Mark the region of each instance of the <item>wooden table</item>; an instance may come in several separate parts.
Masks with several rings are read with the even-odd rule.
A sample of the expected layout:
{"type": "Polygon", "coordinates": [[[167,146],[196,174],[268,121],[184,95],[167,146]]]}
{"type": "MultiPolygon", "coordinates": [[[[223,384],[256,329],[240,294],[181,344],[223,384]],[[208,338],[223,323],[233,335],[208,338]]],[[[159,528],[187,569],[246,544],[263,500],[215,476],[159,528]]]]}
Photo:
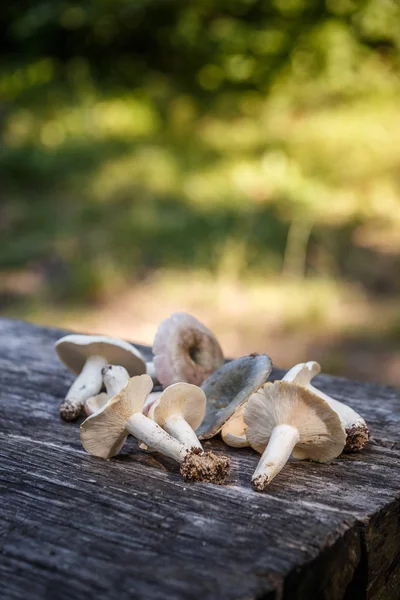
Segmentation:
{"type": "Polygon", "coordinates": [[[53,342],[66,332],[15,321],[0,318],[0,468],[1,472],[0,525],[1,536],[0,591],[1,600],[28,599],[70,600],[89,599],[280,599],[375,599],[388,600],[400,598],[400,502],[400,391],[321,375],[317,385],[339,400],[346,401],[365,417],[371,428],[372,440],[362,453],[344,456],[328,465],[292,461],[268,488],[265,494],[254,493],[248,482],[259,458],[251,449],[231,450],[216,439],[206,443],[207,447],[229,453],[233,467],[227,486],[184,483],[174,461],[138,450],[135,440],[130,438],[121,455],[109,462],[87,455],[81,447],[78,424],[61,422],[57,410],[73,377],[54,355],[53,342]]]}

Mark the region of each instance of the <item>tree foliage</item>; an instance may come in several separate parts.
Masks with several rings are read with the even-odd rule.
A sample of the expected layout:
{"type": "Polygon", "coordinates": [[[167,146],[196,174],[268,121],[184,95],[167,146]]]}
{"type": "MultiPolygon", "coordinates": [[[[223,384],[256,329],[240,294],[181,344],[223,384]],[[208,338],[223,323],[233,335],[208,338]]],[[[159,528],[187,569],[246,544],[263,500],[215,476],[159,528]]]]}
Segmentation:
{"type": "Polygon", "coordinates": [[[397,142],[400,130],[399,93],[400,6],[393,0],[220,0],[164,0],[100,0],[81,3],[19,0],[0,7],[0,119],[3,151],[1,155],[0,263],[3,268],[41,268],[60,291],[80,297],[100,290],[111,273],[128,279],[160,267],[197,267],[215,270],[233,253],[240,273],[284,271],[302,275],[306,269],[321,273],[355,272],[360,248],[396,253],[400,245],[394,232],[400,223],[400,149],[397,142]]]}

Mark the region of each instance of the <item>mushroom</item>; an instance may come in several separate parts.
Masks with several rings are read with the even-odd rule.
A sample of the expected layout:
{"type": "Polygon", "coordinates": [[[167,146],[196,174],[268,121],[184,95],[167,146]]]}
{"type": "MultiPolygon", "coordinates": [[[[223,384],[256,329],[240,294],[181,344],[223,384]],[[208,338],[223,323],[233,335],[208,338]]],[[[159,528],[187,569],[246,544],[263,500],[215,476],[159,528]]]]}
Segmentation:
{"type": "Polygon", "coordinates": [[[101,336],[77,335],[66,335],[55,343],[55,349],[61,361],[78,376],[70,388],[63,403],[60,407],[60,414],[62,418],[68,421],[76,420],[81,413],[85,400],[99,393],[102,386],[102,380],[101,369],[108,364],[120,365],[126,368],[130,375],[138,375],[146,372],[146,364],[140,352],[133,346],[122,340],[101,336]]]}
{"type": "Polygon", "coordinates": [[[129,372],[122,366],[109,364],[102,368],[102,376],[105,387],[110,398],[120,392],[125,386],[130,378],[129,372]]]}
{"type": "Polygon", "coordinates": [[[223,426],[221,430],[221,436],[224,442],[229,446],[238,448],[243,447],[248,447],[249,445],[245,432],[244,415],[245,403],[239,407],[223,426]]]}
{"type": "Polygon", "coordinates": [[[159,382],[165,388],[174,383],[181,382],[187,382],[197,385],[201,385],[205,379],[223,364],[224,360],[223,354],[215,335],[197,319],[193,316],[183,312],[177,312],[162,321],[157,331],[153,345],[153,351],[154,357],[153,361],[155,372],[159,382]]]}
{"type": "Polygon", "coordinates": [[[153,405],[160,397],[162,393],[162,392],[158,391],[155,392],[151,392],[148,396],[143,406],[142,413],[147,417],[150,410],[153,405]]]}
{"type": "Polygon", "coordinates": [[[182,382],[173,384],[164,390],[159,398],[151,407],[148,416],[161,426],[164,430],[177,439],[189,449],[194,448],[198,448],[203,451],[202,447],[194,430],[199,427],[205,415],[206,405],[206,397],[202,389],[192,384],[182,382]]]}
{"type": "Polygon", "coordinates": [[[224,364],[203,383],[202,387],[207,399],[206,416],[196,432],[200,440],[209,439],[218,433],[224,425],[248,398],[266,382],[271,371],[272,365],[270,358],[265,354],[250,354],[224,364]]]}
{"type": "Polygon", "coordinates": [[[202,455],[198,448],[189,450],[175,438],[171,436],[152,420],[142,414],[143,405],[153,386],[152,378],[145,374],[130,378],[125,387],[105,404],[102,409],[87,418],[82,424],[80,430],[81,441],[86,451],[95,456],[107,459],[116,455],[122,448],[129,433],[153,449],[177,461],[181,465],[180,470],[185,479],[221,483],[224,479],[229,470],[229,460],[224,457],[208,456],[202,455]]]}
{"type": "MultiPolygon", "coordinates": [[[[156,392],[151,392],[148,396],[144,404],[142,409],[142,413],[146,416],[148,416],[150,410],[153,405],[158,399],[161,395],[162,393],[163,392],[160,391],[156,392]]],[[[147,446],[144,442],[140,441],[138,441],[138,445],[141,450],[147,450],[151,451],[152,449],[147,446]]]]}
{"type": "Polygon", "coordinates": [[[350,407],[332,398],[311,384],[313,377],[320,373],[321,369],[320,364],[314,361],[310,361],[306,363],[300,363],[287,372],[282,381],[293,382],[306,387],[311,391],[325,400],[339,415],[344,425],[347,436],[344,451],[349,452],[361,450],[366,444],[369,438],[369,430],[366,422],[357,412],[350,407]]]}
{"type": "MultiPolygon", "coordinates": [[[[85,403],[85,413],[88,417],[102,408],[112,396],[110,387],[107,388],[107,384],[105,380],[107,392],[103,392],[88,399],[85,403]]],[[[151,392],[146,399],[142,409],[142,412],[146,417],[151,407],[161,395],[163,393],[161,392],[151,392]]],[[[114,382],[116,393],[121,390],[129,379],[129,373],[127,376],[125,383],[120,386],[119,391],[115,381],[114,382]]],[[[145,450],[149,449],[145,443],[139,441],[138,444],[140,449],[145,450]]],[[[112,367],[110,364],[108,367],[104,367],[102,371],[112,367]]],[[[123,367],[113,367],[117,369],[123,367]]]]}
{"type": "Polygon", "coordinates": [[[91,397],[86,401],[84,407],[86,415],[89,416],[101,408],[111,397],[119,392],[126,384],[130,377],[128,372],[124,367],[115,365],[107,365],[101,369],[103,383],[107,391],[91,397]]]}
{"type": "Polygon", "coordinates": [[[339,416],[324,399],[302,386],[284,381],[277,381],[273,383],[267,383],[249,399],[244,412],[244,419],[246,426],[246,435],[251,447],[262,455],[257,467],[252,477],[252,485],[256,491],[263,491],[284,466],[291,455],[300,460],[310,459],[319,462],[327,462],[339,456],[345,446],[346,434],[339,416]]]}
{"type": "MultiPolygon", "coordinates": [[[[170,385],[153,404],[149,411],[148,416],[160,425],[164,430],[182,443],[186,449],[196,457],[195,470],[202,469],[207,473],[207,477],[214,481],[219,482],[222,474],[223,478],[229,473],[229,459],[225,456],[218,456],[211,452],[204,452],[200,442],[194,430],[200,425],[205,415],[206,399],[204,392],[199,387],[183,382],[170,385]]],[[[188,465],[185,465],[184,475],[188,472],[192,474],[194,472],[192,462],[188,465]]]]}
{"type": "Polygon", "coordinates": [[[106,392],[102,392],[98,394],[93,396],[92,396],[85,401],[84,407],[84,411],[87,416],[93,414],[99,410],[105,405],[109,398],[109,394],[106,392]]]}
{"type": "MultiPolygon", "coordinates": [[[[369,432],[368,427],[364,419],[355,411],[350,407],[332,398],[320,390],[316,388],[310,383],[313,377],[320,372],[320,365],[314,361],[299,364],[292,368],[281,380],[292,382],[306,387],[316,394],[323,398],[339,415],[344,425],[347,436],[344,452],[349,452],[361,450],[366,444],[369,438],[369,432]]],[[[245,425],[243,420],[244,410],[243,404],[226,423],[221,431],[222,438],[227,445],[234,447],[244,447],[249,445],[245,433],[245,425]]]]}

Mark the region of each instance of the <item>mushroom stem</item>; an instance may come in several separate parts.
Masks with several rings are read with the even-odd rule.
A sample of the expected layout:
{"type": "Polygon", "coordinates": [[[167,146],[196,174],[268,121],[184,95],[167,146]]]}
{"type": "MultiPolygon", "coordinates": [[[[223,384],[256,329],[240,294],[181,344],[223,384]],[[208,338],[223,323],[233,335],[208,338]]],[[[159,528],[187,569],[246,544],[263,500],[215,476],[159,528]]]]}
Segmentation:
{"type": "Polygon", "coordinates": [[[110,398],[114,396],[120,392],[124,388],[130,377],[128,371],[124,367],[115,365],[106,365],[102,370],[102,375],[105,387],[110,398]]]}
{"type": "Polygon", "coordinates": [[[312,384],[308,384],[307,386],[309,390],[323,398],[330,406],[333,410],[337,412],[344,426],[347,435],[346,444],[344,448],[344,452],[349,452],[358,451],[362,449],[368,441],[369,437],[369,429],[364,419],[353,409],[349,406],[332,398],[320,390],[315,388],[312,384]]]}
{"type": "Polygon", "coordinates": [[[126,426],[126,430],[137,439],[142,441],[149,447],[173,459],[179,463],[184,462],[188,449],[176,439],[163,430],[159,425],[141,413],[136,413],[127,420],[126,426]]]}
{"type": "Polygon", "coordinates": [[[188,449],[194,448],[198,448],[203,451],[200,441],[199,441],[195,432],[186,420],[180,415],[172,415],[165,420],[164,428],[166,432],[175,438],[180,442],[188,449]]]}
{"type": "Polygon", "coordinates": [[[157,451],[173,459],[180,464],[180,471],[184,479],[191,481],[206,481],[214,483],[222,483],[229,472],[230,464],[228,457],[215,455],[213,452],[204,453],[202,449],[195,447],[189,448],[170,435],[155,422],[141,413],[136,413],[127,420],[125,427],[126,431],[145,443],[149,447],[153,450],[157,451]]]}
{"type": "Polygon", "coordinates": [[[67,393],[64,401],[60,407],[60,413],[63,418],[68,421],[75,420],[81,412],[86,399],[99,393],[102,386],[102,375],[101,370],[107,364],[107,360],[101,356],[91,356],[86,361],[80,373],[72,385],[67,393]]]}
{"type": "Polygon", "coordinates": [[[361,450],[369,440],[369,432],[367,424],[363,418],[353,409],[349,406],[333,398],[314,386],[311,382],[312,378],[320,372],[320,367],[318,363],[314,361],[308,361],[310,362],[298,364],[286,373],[282,380],[297,383],[306,387],[312,392],[325,400],[329,405],[339,416],[345,429],[347,437],[344,451],[349,452],[361,450]]]}
{"type": "Polygon", "coordinates": [[[112,397],[119,393],[124,388],[130,377],[128,372],[123,366],[107,365],[102,368],[101,372],[104,384],[106,388],[106,392],[102,392],[94,396],[90,396],[85,402],[84,409],[87,416],[95,413],[112,397]]]}
{"type": "Polygon", "coordinates": [[[272,431],[270,439],[266,448],[263,453],[255,471],[252,477],[252,486],[257,491],[263,491],[276,475],[280,472],[287,462],[300,438],[298,430],[290,425],[282,424],[275,427],[272,431]]]}
{"type": "Polygon", "coordinates": [[[309,390],[323,398],[331,407],[331,408],[337,412],[344,422],[346,427],[352,425],[361,424],[365,424],[364,419],[353,409],[349,406],[329,396],[325,393],[310,383],[307,386],[309,390]]]}

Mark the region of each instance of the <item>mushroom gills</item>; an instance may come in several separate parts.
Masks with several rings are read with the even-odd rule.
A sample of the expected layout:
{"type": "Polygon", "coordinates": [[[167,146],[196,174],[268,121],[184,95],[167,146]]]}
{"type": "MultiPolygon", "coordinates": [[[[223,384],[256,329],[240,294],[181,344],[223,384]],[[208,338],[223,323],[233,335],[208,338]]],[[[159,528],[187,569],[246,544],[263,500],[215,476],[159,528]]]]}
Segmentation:
{"type": "MultiPolygon", "coordinates": [[[[364,419],[353,409],[349,406],[332,398],[322,391],[318,389],[310,383],[312,378],[320,372],[320,365],[314,361],[295,365],[281,380],[291,382],[304,386],[312,392],[322,398],[337,412],[343,423],[347,437],[344,452],[360,451],[368,441],[369,437],[369,432],[368,427],[364,419]]],[[[224,442],[228,445],[234,447],[244,447],[249,446],[245,432],[245,425],[243,420],[244,408],[243,404],[225,424],[221,431],[221,435],[224,442]]]]}
{"type": "Polygon", "coordinates": [[[256,491],[262,491],[284,467],[291,455],[302,460],[309,459],[319,462],[327,462],[334,459],[342,452],[346,438],[345,430],[338,414],[329,406],[327,402],[303,386],[283,381],[277,381],[273,383],[267,383],[249,399],[244,412],[244,420],[247,427],[246,434],[250,445],[262,455],[252,478],[252,485],[256,491]]]}
{"type": "Polygon", "coordinates": [[[282,380],[291,382],[303,385],[312,392],[322,398],[337,412],[343,423],[347,436],[344,452],[348,452],[359,451],[365,446],[369,439],[369,430],[367,424],[361,415],[349,406],[331,397],[313,385],[310,381],[321,372],[321,366],[315,361],[310,361],[306,363],[301,363],[295,366],[286,373],[282,380]]]}
{"type": "Polygon", "coordinates": [[[107,402],[99,411],[87,418],[81,426],[81,440],[84,447],[89,453],[102,458],[113,458],[121,449],[130,433],[150,447],[178,462],[181,466],[181,473],[185,478],[193,480],[221,483],[229,471],[229,461],[228,457],[214,455],[211,457],[206,455],[198,448],[189,449],[165,431],[155,422],[141,413],[146,398],[153,387],[153,383],[149,375],[145,374],[140,376],[130,378],[124,388],[107,402]]]}

